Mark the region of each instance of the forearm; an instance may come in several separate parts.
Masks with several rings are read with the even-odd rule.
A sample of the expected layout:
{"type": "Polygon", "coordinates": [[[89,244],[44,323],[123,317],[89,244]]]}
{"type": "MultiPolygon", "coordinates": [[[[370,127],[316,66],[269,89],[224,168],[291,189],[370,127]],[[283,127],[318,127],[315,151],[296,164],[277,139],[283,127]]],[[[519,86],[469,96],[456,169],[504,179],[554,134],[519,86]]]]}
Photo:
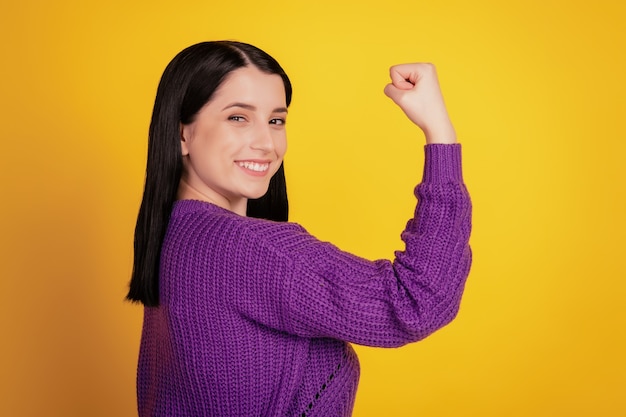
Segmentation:
{"type": "Polygon", "coordinates": [[[398,280],[407,296],[405,300],[396,305],[397,313],[401,323],[406,326],[408,341],[421,339],[451,321],[457,313],[465,283],[471,263],[471,251],[469,247],[469,240],[471,228],[471,201],[462,177],[461,156],[461,147],[457,144],[452,145],[432,144],[425,147],[424,180],[415,188],[418,201],[414,217],[408,224],[402,235],[406,247],[404,251],[397,253],[393,265],[398,280]]]}

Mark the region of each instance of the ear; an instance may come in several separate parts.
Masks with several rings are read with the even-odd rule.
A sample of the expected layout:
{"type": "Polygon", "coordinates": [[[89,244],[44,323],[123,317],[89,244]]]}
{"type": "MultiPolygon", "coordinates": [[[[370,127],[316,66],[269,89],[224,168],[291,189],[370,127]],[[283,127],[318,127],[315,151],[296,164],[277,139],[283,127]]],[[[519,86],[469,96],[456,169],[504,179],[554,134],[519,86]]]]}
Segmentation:
{"type": "Polygon", "coordinates": [[[180,133],[181,147],[182,156],[187,156],[189,153],[188,144],[188,140],[190,137],[191,130],[188,125],[183,125],[185,124],[180,123],[180,130],[179,128],[180,133]]]}

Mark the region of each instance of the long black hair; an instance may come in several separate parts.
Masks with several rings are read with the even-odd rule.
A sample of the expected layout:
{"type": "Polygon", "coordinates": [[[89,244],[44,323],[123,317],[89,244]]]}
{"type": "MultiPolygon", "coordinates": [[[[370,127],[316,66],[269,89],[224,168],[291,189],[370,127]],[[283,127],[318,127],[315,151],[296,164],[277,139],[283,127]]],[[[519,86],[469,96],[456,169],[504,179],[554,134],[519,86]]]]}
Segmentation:
{"type": "MultiPolygon", "coordinates": [[[[159,305],[159,271],[161,247],[173,205],[175,201],[183,167],[180,137],[180,125],[192,123],[200,110],[212,97],[229,73],[239,68],[251,65],[264,72],[281,76],[285,89],[287,107],[291,101],[292,90],[289,78],[275,59],[257,47],[245,43],[230,41],[212,41],[193,45],[180,52],[166,67],[158,87],[149,131],[148,152],[144,192],[136,223],[134,242],[134,263],[127,299],[152,307],[159,305]]],[[[258,199],[248,201],[247,216],[279,221],[288,221],[288,204],[283,164],[270,181],[267,193],[258,199]]]]}

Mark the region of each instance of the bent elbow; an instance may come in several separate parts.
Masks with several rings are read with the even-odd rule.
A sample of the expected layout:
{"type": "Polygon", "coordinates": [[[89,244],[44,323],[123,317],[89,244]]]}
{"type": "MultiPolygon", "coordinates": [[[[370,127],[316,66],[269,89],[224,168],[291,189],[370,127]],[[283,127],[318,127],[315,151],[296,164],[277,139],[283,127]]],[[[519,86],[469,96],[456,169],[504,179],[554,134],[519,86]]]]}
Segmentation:
{"type": "Polygon", "coordinates": [[[432,311],[426,312],[423,315],[415,326],[407,326],[405,334],[405,338],[401,344],[398,347],[423,340],[452,322],[457,317],[459,310],[459,303],[455,301],[456,302],[451,302],[445,307],[440,305],[432,311]]]}

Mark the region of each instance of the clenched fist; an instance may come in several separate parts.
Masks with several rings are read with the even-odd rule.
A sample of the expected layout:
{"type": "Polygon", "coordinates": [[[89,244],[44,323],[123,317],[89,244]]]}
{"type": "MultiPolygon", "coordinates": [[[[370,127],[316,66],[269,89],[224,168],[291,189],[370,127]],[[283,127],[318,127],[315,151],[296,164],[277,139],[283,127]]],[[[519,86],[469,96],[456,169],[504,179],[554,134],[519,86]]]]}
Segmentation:
{"type": "Polygon", "coordinates": [[[421,128],[425,135],[428,144],[449,144],[456,143],[456,134],[448,115],[440,88],[434,65],[426,63],[413,63],[393,66],[390,70],[391,83],[386,86],[384,92],[389,97],[401,108],[411,121],[421,128]]]}

